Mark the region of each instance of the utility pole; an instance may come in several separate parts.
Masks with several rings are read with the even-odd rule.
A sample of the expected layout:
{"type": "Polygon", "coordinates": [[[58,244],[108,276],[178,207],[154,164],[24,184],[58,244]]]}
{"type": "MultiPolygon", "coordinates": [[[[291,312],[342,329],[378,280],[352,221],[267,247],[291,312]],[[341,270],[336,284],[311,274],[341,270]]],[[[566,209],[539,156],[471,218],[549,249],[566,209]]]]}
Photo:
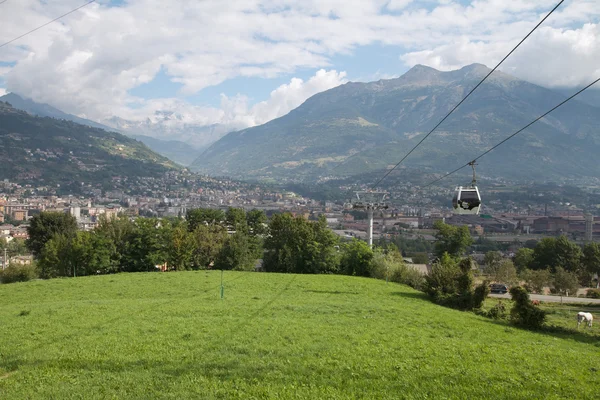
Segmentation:
{"type": "Polygon", "coordinates": [[[355,209],[365,210],[367,212],[368,220],[368,243],[371,248],[373,244],[373,215],[375,210],[380,210],[387,209],[388,205],[384,201],[387,194],[386,192],[358,191],[356,192],[356,198],[352,204],[352,208],[355,209]]]}
{"type": "Polygon", "coordinates": [[[2,270],[5,270],[7,266],[8,262],[7,261],[7,248],[5,248],[4,251],[4,255],[2,267],[2,270]]]}

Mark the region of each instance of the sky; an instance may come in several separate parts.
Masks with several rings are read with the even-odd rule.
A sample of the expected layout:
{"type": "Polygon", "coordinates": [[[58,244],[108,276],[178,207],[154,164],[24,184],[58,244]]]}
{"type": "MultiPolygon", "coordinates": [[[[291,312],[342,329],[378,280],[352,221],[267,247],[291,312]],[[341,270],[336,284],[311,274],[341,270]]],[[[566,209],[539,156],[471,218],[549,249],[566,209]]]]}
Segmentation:
{"type": "MultiPolygon", "coordinates": [[[[313,95],[349,81],[370,81],[398,77],[416,64],[424,64],[440,70],[452,70],[476,62],[493,67],[559,0],[294,0],[99,0],[21,39],[0,48],[0,94],[14,92],[79,116],[103,122],[116,118],[164,125],[164,115],[171,115],[169,123],[184,126],[220,126],[225,130],[239,129],[264,123],[285,114],[313,95]]],[[[502,71],[537,84],[552,88],[574,88],[587,84],[600,76],[600,0],[567,0],[501,67],[502,71]]],[[[87,2],[83,0],[7,0],[0,4],[0,45],[87,2]]],[[[158,130],[156,135],[176,135],[176,130],[158,130]]]]}

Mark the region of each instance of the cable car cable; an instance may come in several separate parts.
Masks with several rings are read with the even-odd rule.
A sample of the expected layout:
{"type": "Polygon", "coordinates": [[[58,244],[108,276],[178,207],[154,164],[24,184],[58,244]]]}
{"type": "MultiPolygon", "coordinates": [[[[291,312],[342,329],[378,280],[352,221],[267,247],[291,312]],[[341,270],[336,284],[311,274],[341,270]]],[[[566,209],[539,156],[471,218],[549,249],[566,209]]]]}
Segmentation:
{"type": "Polygon", "coordinates": [[[19,36],[9,41],[2,44],[0,44],[0,48],[9,44],[30,34],[56,21],[82,8],[96,1],[97,0],[92,0],[88,2],[62,15],[50,21],[19,36]]]}
{"type": "Polygon", "coordinates": [[[458,108],[492,73],[526,40],[564,1],[565,0],[561,0],[528,34],[485,76],[455,107],[451,109],[449,113],[414,146],[400,161],[372,186],[372,190],[387,177],[392,172],[415,150],[458,108]]]}
{"type": "Polygon", "coordinates": [[[584,91],[600,81],[600,77],[594,81],[578,91],[577,92],[561,102],[545,113],[538,117],[528,124],[514,133],[507,137],[466,164],[454,170],[422,187],[421,190],[430,186],[440,181],[464,168],[470,165],[495,149],[518,134],[563,105],[584,91]]]}

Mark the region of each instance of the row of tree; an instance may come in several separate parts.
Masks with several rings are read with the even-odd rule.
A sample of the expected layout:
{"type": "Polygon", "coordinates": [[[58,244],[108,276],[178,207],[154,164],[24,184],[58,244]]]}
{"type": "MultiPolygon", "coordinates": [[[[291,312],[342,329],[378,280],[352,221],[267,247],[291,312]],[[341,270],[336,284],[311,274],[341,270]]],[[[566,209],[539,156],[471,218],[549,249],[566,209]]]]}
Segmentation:
{"type": "Polygon", "coordinates": [[[131,218],[124,216],[112,219],[103,219],[93,231],[78,231],[76,221],[72,216],[61,213],[42,213],[31,220],[27,245],[36,259],[41,277],[72,276],[105,273],[154,271],[157,266],[165,266],[172,270],[184,270],[214,268],[225,269],[251,269],[262,254],[262,236],[265,231],[266,215],[262,212],[254,210],[247,213],[240,209],[231,208],[226,213],[220,210],[204,209],[190,210],[186,219],[131,218]]]}
{"type": "MultiPolygon", "coordinates": [[[[158,265],[172,270],[225,269],[252,270],[258,259],[262,259],[264,270],[272,272],[307,273],[329,273],[383,277],[381,260],[376,259],[376,254],[394,254],[394,268],[403,263],[401,253],[393,246],[385,250],[374,251],[364,242],[356,240],[348,243],[341,243],[338,236],[329,229],[324,218],[314,222],[287,214],[275,214],[268,222],[265,213],[255,210],[247,212],[241,209],[231,208],[225,212],[213,209],[195,209],[188,211],[186,218],[131,218],[123,216],[112,219],[103,219],[93,231],[79,231],[75,219],[68,214],[45,212],[33,217],[28,229],[29,237],[27,245],[36,259],[40,276],[46,278],[104,273],[154,271],[158,265]]],[[[387,273],[393,273],[387,263],[387,273]]]]}

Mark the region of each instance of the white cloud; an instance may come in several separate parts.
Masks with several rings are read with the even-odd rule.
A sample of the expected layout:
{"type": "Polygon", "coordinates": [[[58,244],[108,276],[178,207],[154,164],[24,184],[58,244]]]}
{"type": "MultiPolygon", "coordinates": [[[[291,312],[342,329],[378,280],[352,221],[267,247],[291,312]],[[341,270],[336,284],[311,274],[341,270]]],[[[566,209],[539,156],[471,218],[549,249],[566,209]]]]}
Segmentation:
{"type": "MultiPolygon", "coordinates": [[[[398,53],[407,52],[401,59],[408,65],[422,63],[444,69],[459,67],[472,62],[495,63],[555,4],[555,0],[473,0],[470,4],[448,0],[418,2],[407,0],[234,0],[173,1],[166,8],[163,0],[130,0],[112,8],[108,0],[98,1],[10,45],[0,48],[0,62],[16,63],[15,67],[0,67],[7,89],[53,105],[68,112],[99,120],[114,116],[140,121],[157,117],[164,126],[183,124],[247,126],[267,121],[288,111],[316,92],[340,83],[346,78],[332,69],[344,69],[332,64],[333,55],[349,54],[357,47],[376,43],[398,47],[398,53]],[[233,78],[291,76],[298,70],[316,70],[327,68],[305,82],[294,79],[273,91],[268,99],[253,106],[244,94],[223,99],[220,107],[193,106],[179,99],[140,99],[131,95],[130,90],[150,81],[163,69],[173,82],[183,84],[181,95],[191,94],[233,78]],[[163,117],[174,110],[178,116],[167,120],[163,117]]],[[[527,79],[552,80],[563,85],[579,85],[599,66],[598,25],[584,23],[597,21],[600,16],[600,0],[579,0],[565,3],[526,43],[509,61],[505,70],[527,79]]],[[[82,4],[80,0],[49,2],[42,0],[19,0],[1,4],[0,44],[82,4]]]]}
{"type": "Polygon", "coordinates": [[[6,95],[8,93],[5,88],[0,88],[0,97],[6,95]]]}
{"type": "Polygon", "coordinates": [[[285,84],[272,91],[268,100],[260,102],[252,107],[250,114],[254,118],[253,125],[262,124],[280,116],[284,115],[300,105],[307,99],[313,95],[340,85],[346,82],[346,72],[328,71],[321,69],[315,75],[305,82],[301,79],[297,78],[292,79],[289,84],[285,84]]]}
{"type": "Polygon", "coordinates": [[[388,4],[387,3],[387,8],[392,11],[396,11],[404,9],[414,0],[390,0],[388,4]]]}
{"type": "MultiPolygon", "coordinates": [[[[508,59],[503,64],[500,69],[510,74],[546,87],[572,87],[587,84],[600,76],[600,24],[586,24],[578,29],[570,29],[546,27],[541,28],[508,59]]],[[[513,41],[494,42],[472,41],[464,38],[457,43],[440,46],[430,50],[411,52],[400,57],[407,65],[424,64],[440,70],[452,70],[476,62],[484,63],[491,67],[497,64],[514,46],[513,41]]]]}
{"type": "MultiPolygon", "coordinates": [[[[199,145],[207,145],[214,141],[224,134],[231,131],[259,125],[286,114],[303,103],[306,99],[315,94],[340,85],[346,82],[346,73],[333,70],[327,71],[322,69],[306,81],[295,77],[287,84],[283,84],[271,92],[269,99],[250,106],[248,97],[241,95],[230,97],[221,94],[221,103],[219,108],[194,106],[177,99],[156,99],[145,101],[142,107],[128,110],[122,117],[134,125],[125,127],[153,136],[166,133],[173,138],[199,145]],[[209,126],[211,129],[198,129],[202,126],[209,126]]],[[[115,127],[126,128],[110,120],[103,121],[115,127]]]]}

